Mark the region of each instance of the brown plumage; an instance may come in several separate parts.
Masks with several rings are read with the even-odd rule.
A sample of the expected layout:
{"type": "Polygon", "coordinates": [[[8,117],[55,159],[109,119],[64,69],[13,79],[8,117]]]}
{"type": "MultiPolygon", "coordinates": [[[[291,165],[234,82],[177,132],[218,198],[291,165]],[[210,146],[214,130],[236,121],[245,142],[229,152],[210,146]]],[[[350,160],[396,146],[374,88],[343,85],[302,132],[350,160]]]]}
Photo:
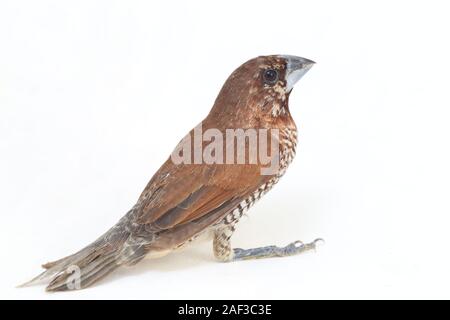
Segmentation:
{"type": "MultiPolygon", "coordinates": [[[[277,129],[279,133],[276,141],[279,150],[278,154],[267,153],[270,157],[279,159],[279,168],[271,174],[261,174],[261,168],[265,165],[258,159],[256,163],[232,164],[208,163],[187,163],[175,164],[171,156],[154,175],[131,210],[112,228],[92,244],[72,255],[43,265],[47,270],[27,284],[43,281],[50,281],[47,291],[59,291],[71,289],[67,284],[72,274],[71,266],[76,266],[78,272],[79,288],[85,288],[120,266],[135,264],[145,257],[154,257],[166,254],[184,245],[204,232],[212,231],[214,235],[214,253],[219,260],[228,261],[236,257],[243,258],[293,254],[293,250],[282,254],[275,246],[268,251],[269,247],[257,249],[239,256],[245,250],[239,249],[232,250],[229,241],[235,225],[244,212],[276,183],[283,174],[295,155],[297,133],[295,124],[289,112],[288,101],[293,84],[310,69],[313,62],[304,58],[277,55],[259,57],[246,62],[232,73],[221,90],[210,113],[201,123],[203,132],[214,128],[225,135],[226,129],[277,129]]],[[[250,140],[245,140],[245,147],[248,152],[250,140]]],[[[193,140],[194,128],[189,134],[193,140]]],[[[202,148],[207,147],[207,142],[203,141],[202,148]]],[[[196,151],[193,145],[192,154],[196,151]]]]}

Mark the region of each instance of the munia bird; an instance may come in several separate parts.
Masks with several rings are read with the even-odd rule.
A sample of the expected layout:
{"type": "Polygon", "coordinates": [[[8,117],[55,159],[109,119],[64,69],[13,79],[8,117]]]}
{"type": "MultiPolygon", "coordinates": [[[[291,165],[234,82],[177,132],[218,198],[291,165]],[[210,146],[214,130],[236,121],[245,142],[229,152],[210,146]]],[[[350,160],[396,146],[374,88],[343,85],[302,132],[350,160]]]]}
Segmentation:
{"type": "MultiPolygon", "coordinates": [[[[278,182],[295,156],[297,141],[297,129],[289,110],[288,101],[294,84],[313,66],[314,62],[300,57],[284,55],[259,56],[249,60],[234,71],[224,84],[209,114],[201,123],[203,130],[214,129],[224,133],[228,129],[277,129],[278,136],[275,142],[278,148],[270,157],[279,161],[278,169],[271,174],[261,174],[262,162],[229,164],[217,163],[174,163],[171,156],[154,175],[131,210],[114,226],[94,242],[78,252],[56,261],[43,264],[46,271],[24,285],[39,283],[49,283],[46,290],[53,291],[86,288],[121,266],[136,264],[145,257],[154,258],[165,255],[187,244],[200,235],[207,232],[213,235],[213,253],[219,261],[234,261],[246,259],[293,255],[315,248],[317,240],[307,244],[297,241],[283,247],[271,246],[249,249],[232,248],[230,239],[241,216],[278,182]],[[78,287],[68,285],[74,274],[77,269],[78,287]]],[[[246,151],[250,146],[246,139],[245,144],[246,151]]],[[[186,137],[194,135],[193,129],[186,137]]]]}

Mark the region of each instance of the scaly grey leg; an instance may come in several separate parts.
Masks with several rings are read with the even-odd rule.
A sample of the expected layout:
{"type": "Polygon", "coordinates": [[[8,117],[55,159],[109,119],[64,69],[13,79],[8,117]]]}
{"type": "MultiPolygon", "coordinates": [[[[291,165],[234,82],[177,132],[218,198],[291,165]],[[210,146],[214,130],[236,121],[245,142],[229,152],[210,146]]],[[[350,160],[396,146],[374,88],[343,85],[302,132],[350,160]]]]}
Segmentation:
{"type": "Polygon", "coordinates": [[[213,246],[215,257],[222,261],[234,261],[272,257],[278,257],[289,256],[299,254],[310,250],[314,250],[319,242],[323,242],[323,239],[317,239],[310,243],[305,244],[300,241],[296,241],[284,247],[270,246],[247,249],[236,248],[232,249],[230,239],[234,231],[234,225],[229,226],[216,230],[214,237],[213,246]]]}
{"type": "Polygon", "coordinates": [[[272,246],[261,247],[248,249],[234,248],[233,251],[233,256],[231,260],[234,261],[272,257],[279,257],[290,256],[302,253],[311,250],[315,250],[318,243],[324,241],[321,239],[317,239],[312,242],[305,244],[300,241],[296,241],[284,247],[272,246]]]}

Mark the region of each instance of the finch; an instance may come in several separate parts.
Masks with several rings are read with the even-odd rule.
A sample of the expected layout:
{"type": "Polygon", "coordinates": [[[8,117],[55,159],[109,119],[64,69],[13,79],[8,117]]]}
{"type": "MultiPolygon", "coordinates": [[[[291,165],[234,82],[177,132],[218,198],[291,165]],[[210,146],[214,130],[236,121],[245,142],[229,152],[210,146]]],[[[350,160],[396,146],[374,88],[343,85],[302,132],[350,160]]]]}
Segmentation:
{"type": "Polygon", "coordinates": [[[317,240],[307,244],[296,241],[284,247],[270,246],[249,249],[233,248],[230,241],[236,225],[244,213],[276,184],[283,175],[295,156],[297,141],[297,129],[289,109],[289,97],[295,83],[311,69],[315,62],[301,57],[285,55],[259,56],[244,63],[229,76],[218,95],[212,108],[206,118],[186,135],[172,154],[153,176],[132,208],[114,226],[92,243],[79,251],[62,259],[44,264],[45,271],[24,285],[47,283],[46,291],[62,291],[86,288],[121,266],[131,266],[146,258],[161,257],[182,247],[204,233],[212,234],[213,250],[216,259],[225,262],[256,258],[294,255],[315,248],[317,240]]]}

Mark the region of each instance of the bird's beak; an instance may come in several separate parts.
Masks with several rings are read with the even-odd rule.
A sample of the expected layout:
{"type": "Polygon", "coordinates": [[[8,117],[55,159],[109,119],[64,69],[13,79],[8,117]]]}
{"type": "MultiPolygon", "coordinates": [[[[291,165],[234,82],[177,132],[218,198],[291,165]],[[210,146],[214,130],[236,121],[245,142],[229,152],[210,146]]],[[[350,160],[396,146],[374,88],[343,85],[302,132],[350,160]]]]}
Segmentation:
{"type": "Polygon", "coordinates": [[[281,57],[283,57],[287,62],[286,74],[285,78],[286,82],[287,92],[290,92],[295,84],[304,76],[315,63],[314,61],[304,58],[295,56],[285,55],[281,57]]]}

